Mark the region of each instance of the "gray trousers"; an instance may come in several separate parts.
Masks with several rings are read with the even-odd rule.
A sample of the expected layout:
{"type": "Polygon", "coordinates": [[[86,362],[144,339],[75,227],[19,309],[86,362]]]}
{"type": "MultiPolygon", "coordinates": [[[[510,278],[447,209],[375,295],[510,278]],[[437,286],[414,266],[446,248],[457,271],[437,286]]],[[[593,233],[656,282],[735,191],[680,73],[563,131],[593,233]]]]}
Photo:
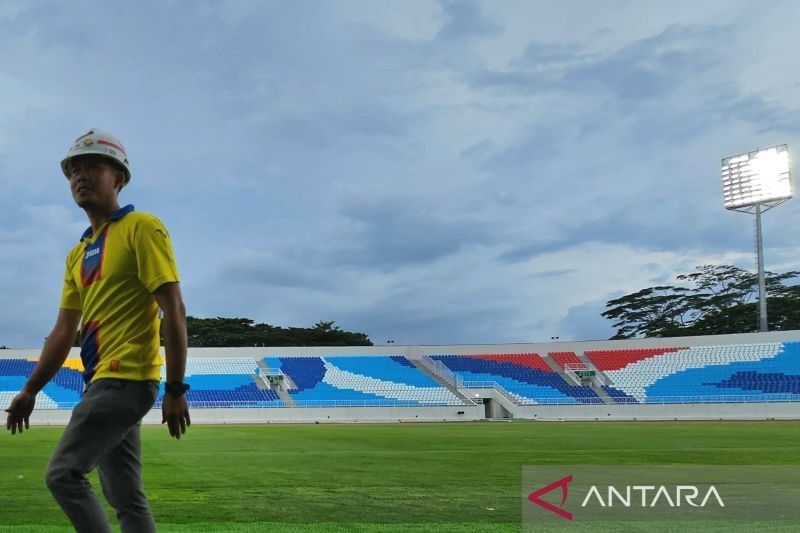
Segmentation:
{"type": "Polygon", "coordinates": [[[155,524],[142,486],[140,428],[142,418],[153,406],[158,394],[158,381],[132,381],[116,379],[99,379],[88,386],[82,399],[77,405],[48,465],[45,482],[58,503],[78,532],[112,532],[108,518],[85,475],[97,467],[104,495],[116,511],[122,532],[155,532],[155,524]]]}

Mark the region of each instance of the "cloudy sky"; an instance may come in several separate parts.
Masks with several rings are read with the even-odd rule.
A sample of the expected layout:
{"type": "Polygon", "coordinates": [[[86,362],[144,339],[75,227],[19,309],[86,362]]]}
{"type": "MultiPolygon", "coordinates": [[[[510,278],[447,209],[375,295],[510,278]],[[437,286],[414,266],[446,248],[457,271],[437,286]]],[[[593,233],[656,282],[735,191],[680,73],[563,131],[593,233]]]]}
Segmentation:
{"type": "MultiPolygon", "coordinates": [[[[600,315],[608,298],[666,281],[703,263],[731,263],[753,269],[753,219],[721,207],[720,158],[779,143],[800,148],[800,71],[796,52],[800,2],[685,1],[527,2],[424,1],[36,2],[0,1],[0,345],[39,347],[56,315],[65,255],[88,224],[83,212],[74,205],[58,164],[75,138],[92,127],[109,130],[126,145],[134,178],[119,200],[160,216],[172,233],[188,312],[199,317],[242,316],[282,326],[308,326],[331,319],[345,329],[366,332],[376,344],[476,343],[608,338],[614,331],[600,315]]],[[[800,267],[800,201],[794,200],[764,216],[767,268],[777,271],[800,267]]]]}

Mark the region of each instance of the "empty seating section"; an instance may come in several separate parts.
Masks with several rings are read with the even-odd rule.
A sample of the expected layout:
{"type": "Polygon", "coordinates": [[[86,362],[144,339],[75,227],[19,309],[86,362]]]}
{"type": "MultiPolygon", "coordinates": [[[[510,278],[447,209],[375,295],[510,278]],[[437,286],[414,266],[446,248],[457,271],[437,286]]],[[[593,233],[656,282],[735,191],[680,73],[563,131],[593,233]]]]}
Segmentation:
{"type": "Polygon", "coordinates": [[[610,371],[617,370],[631,364],[645,359],[686,349],[687,348],[670,347],[666,348],[654,348],[614,350],[587,350],[585,354],[598,370],[604,371],[608,370],[610,371]]]}
{"type": "Polygon", "coordinates": [[[404,357],[392,356],[341,356],[333,355],[324,357],[265,357],[264,362],[270,370],[281,371],[295,386],[288,391],[297,405],[325,405],[329,404],[360,405],[460,405],[465,402],[417,368],[404,357]]]}
{"type": "Polygon", "coordinates": [[[575,352],[568,351],[570,352],[549,352],[549,354],[562,370],[566,364],[576,365],[580,366],[584,366],[584,363],[580,359],[575,352]]]}
{"type": "MultiPolygon", "coordinates": [[[[188,401],[195,406],[212,406],[225,407],[246,406],[278,407],[283,404],[275,390],[267,389],[260,389],[256,383],[257,363],[251,356],[238,358],[188,358],[186,370],[186,381],[192,388],[187,394],[188,401]]],[[[53,408],[70,409],[79,401],[84,386],[82,377],[80,360],[68,359],[63,366],[37,397],[37,408],[53,408]]],[[[12,399],[21,389],[35,367],[37,362],[20,359],[0,359],[0,408],[6,408],[12,399]]],[[[164,394],[162,383],[157,406],[164,394]]],[[[162,366],[162,381],[165,377],[165,371],[162,366]]]]}
{"type": "Polygon", "coordinates": [[[432,355],[431,358],[442,363],[462,380],[465,386],[482,387],[488,382],[493,382],[508,392],[521,404],[534,404],[545,403],[556,404],[601,403],[600,399],[591,388],[569,384],[558,374],[554,372],[538,354],[514,354],[432,355]]]}
{"type": "MultiPolygon", "coordinates": [[[[187,358],[186,375],[252,375],[257,372],[258,366],[254,358],[250,357],[201,358],[187,358]]],[[[164,371],[162,366],[162,379],[164,375],[164,371]]]]}
{"type": "MultiPolygon", "coordinates": [[[[220,388],[212,389],[192,389],[186,393],[191,406],[198,407],[281,407],[283,403],[277,393],[271,389],[259,389],[251,379],[250,383],[227,389],[220,388]]],[[[163,385],[162,387],[162,399],[163,397],[163,385]]]]}
{"type": "Polygon", "coordinates": [[[616,403],[622,404],[639,403],[637,399],[616,388],[612,386],[607,385],[603,385],[602,388],[613,400],[616,403]]]}
{"type": "MultiPolygon", "coordinates": [[[[258,365],[253,357],[231,357],[199,358],[188,358],[185,373],[185,380],[191,387],[187,394],[188,401],[195,407],[281,407],[283,403],[275,390],[258,387],[257,382],[261,379],[257,377],[258,365]]],[[[166,378],[164,365],[162,367],[162,383],[157,404],[163,399],[164,390],[163,382],[166,378]]]]}
{"type": "Polygon", "coordinates": [[[552,372],[550,366],[543,360],[539,354],[533,353],[520,353],[518,354],[482,354],[470,356],[488,361],[510,363],[515,365],[538,370],[545,372],[552,372]]]}
{"type": "MultiPolygon", "coordinates": [[[[609,378],[611,387],[639,402],[670,403],[687,403],[721,401],[761,401],[800,400],[800,342],[790,342],[696,347],[672,349],[646,357],[630,357],[619,350],[614,354],[604,353],[599,359],[596,354],[588,355],[601,369],[605,365],[604,374],[609,378]],[[630,361],[625,366],[618,363],[624,360],[630,361]]],[[[616,398],[619,403],[623,402],[623,398],[616,398]]]]}
{"type": "MultiPolygon", "coordinates": [[[[588,350],[584,354],[606,381],[603,390],[615,403],[670,403],[800,401],[800,342],[603,350],[588,350]]],[[[403,356],[342,354],[326,356],[267,356],[261,365],[284,374],[288,394],[297,406],[397,406],[462,405],[469,402],[444,386],[403,356]]],[[[604,402],[590,386],[576,386],[536,353],[493,354],[445,354],[429,356],[452,372],[468,388],[499,386],[520,404],[575,404],[604,402]]],[[[276,390],[269,388],[260,377],[259,361],[251,357],[190,357],[187,361],[185,380],[192,386],[187,396],[193,407],[283,407],[284,403],[276,390]]],[[[84,387],[80,359],[69,358],[37,398],[37,408],[70,409],[79,401],[84,387]]],[[[36,361],[19,358],[0,358],[0,409],[6,408],[34,370],[36,361]]],[[[559,368],[584,363],[575,352],[558,351],[548,354],[559,368]]],[[[163,383],[157,406],[163,397],[163,383]]]]}
{"type": "MultiPolygon", "coordinates": [[[[36,403],[37,408],[52,409],[59,408],[70,409],[79,401],[81,392],[83,388],[83,381],[81,372],[70,368],[61,368],[52,379],[37,396],[36,403]]],[[[5,409],[9,405],[11,400],[22,388],[35,367],[37,362],[23,359],[0,359],[0,409],[5,409]]]]}

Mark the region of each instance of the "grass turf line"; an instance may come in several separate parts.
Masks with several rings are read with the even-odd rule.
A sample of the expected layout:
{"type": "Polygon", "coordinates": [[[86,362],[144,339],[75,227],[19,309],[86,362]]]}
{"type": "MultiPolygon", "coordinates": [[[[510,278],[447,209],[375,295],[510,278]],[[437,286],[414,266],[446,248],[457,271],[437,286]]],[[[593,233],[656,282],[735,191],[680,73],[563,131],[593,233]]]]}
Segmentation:
{"type": "MultiPolygon", "coordinates": [[[[294,531],[520,531],[520,485],[522,465],[535,464],[800,464],[800,424],[786,422],[545,423],[516,421],[512,423],[390,424],[222,426],[193,426],[181,441],[170,440],[165,427],[143,427],[144,482],[160,531],[286,531],[288,523],[294,531]]],[[[33,530],[69,531],[68,523],[43,484],[44,469],[62,428],[35,427],[21,435],[0,437],[0,489],[3,510],[0,527],[35,523],[33,530]]],[[[100,491],[95,473],[89,478],[100,491]]]]}

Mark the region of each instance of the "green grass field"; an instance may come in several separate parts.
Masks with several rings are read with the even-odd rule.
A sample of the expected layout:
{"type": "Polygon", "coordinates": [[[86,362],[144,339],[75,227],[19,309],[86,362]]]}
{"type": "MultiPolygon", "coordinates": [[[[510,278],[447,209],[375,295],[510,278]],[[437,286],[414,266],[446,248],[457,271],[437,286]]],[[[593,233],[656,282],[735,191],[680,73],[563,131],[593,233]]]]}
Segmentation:
{"type": "MultiPolygon", "coordinates": [[[[800,464],[800,424],[789,422],[548,423],[515,421],[478,423],[221,426],[194,426],[181,441],[170,440],[165,427],[143,427],[144,482],[160,531],[295,531],[302,532],[365,531],[443,532],[448,531],[500,532],[521,530],[521,471],[525,464],[800,464]]],[[[0,531],[62,532],[72,530],[42,482],[46,463],[63,429],[35,427],[19,436],[0,436],[0,531]]],[[[638,531],[672,530],[668,524],[649,524],[638,531]]],[[[706,524],[702,530],[730,531],[730,526],[706,524]]],[[[99,491],[95,474],[89,477],[99,491]]],[[[618,530],[634,531],[629,525],[618,530]]]]}

